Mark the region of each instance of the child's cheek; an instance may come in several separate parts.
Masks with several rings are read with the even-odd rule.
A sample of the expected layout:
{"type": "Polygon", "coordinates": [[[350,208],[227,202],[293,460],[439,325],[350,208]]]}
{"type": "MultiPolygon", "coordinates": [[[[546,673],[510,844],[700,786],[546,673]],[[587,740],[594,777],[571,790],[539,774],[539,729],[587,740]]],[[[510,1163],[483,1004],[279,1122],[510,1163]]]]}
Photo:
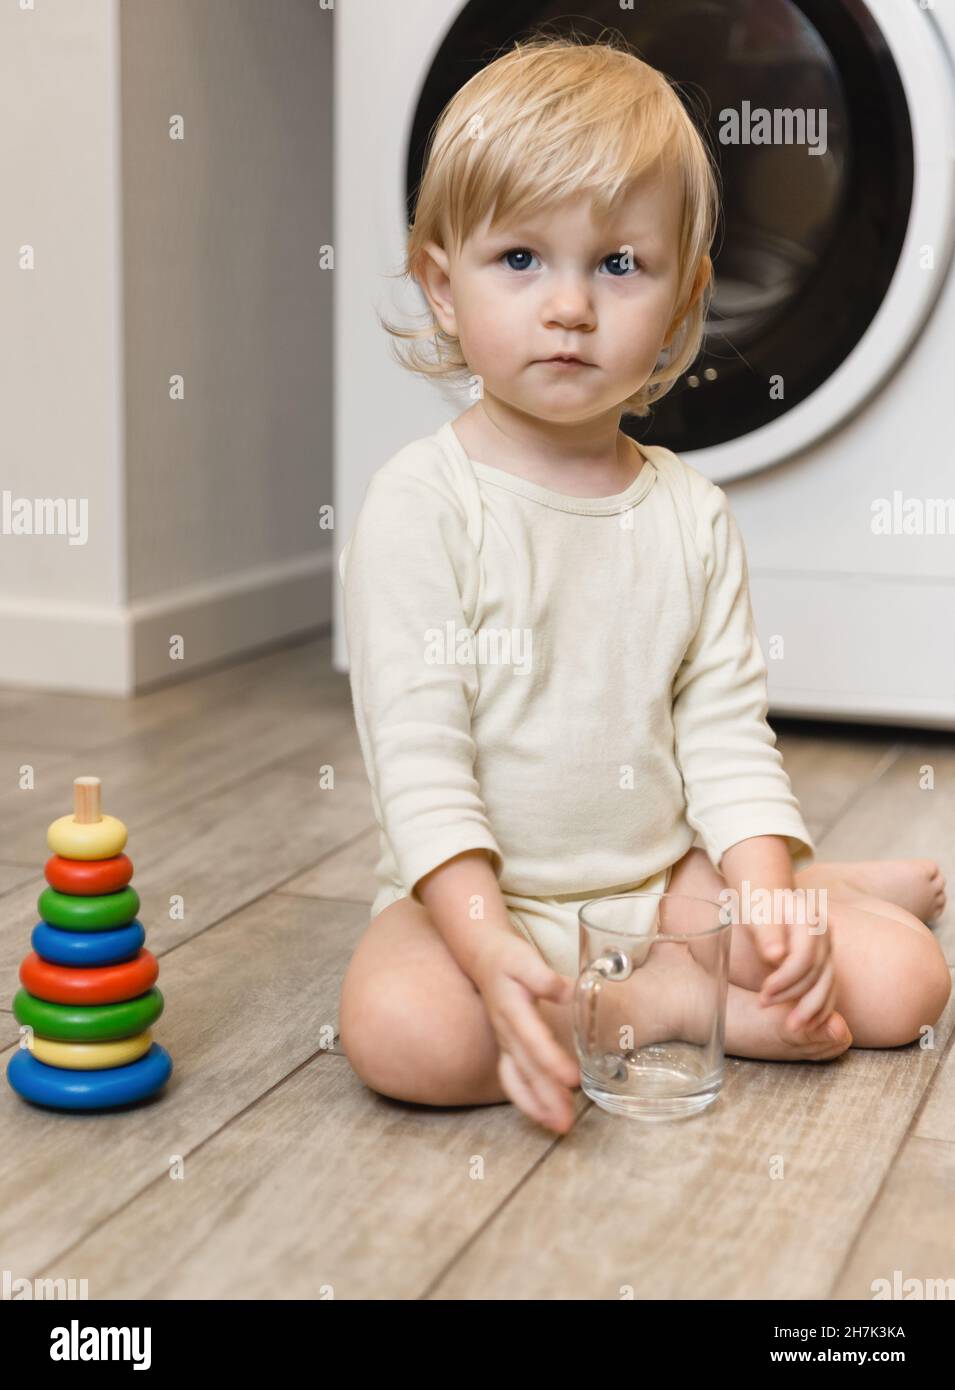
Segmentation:
{"type": "Polygon", "coordinates": [[[521,332],[509,316],[505,306],[489,303],[470,305],[467,312],[459,317],[459,330],[463,349],[468,362],[472,369],[479,372],[484,368],[499,372],[511,366],[520,353],[521,332]]]}

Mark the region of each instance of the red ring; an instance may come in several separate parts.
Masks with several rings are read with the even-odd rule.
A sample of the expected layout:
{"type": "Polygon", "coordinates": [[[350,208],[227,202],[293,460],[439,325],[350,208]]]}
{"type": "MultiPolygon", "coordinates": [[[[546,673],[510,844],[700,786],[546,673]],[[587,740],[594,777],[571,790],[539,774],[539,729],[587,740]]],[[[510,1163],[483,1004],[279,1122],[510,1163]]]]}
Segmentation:
{"type": "Polygon", "coordinates": [[[125,853],[100,860],[74,860],[54,854],[47,860],[44,871],[47,882],[57,891],[71,895],[92,896],[105,894],[121,890],[129,883],[133,875],[133,864],[125,853]]]}
{"type": "Polygon", "coordinates": [[[158,977],[159,965],[157,958],[146,948],[141,948],[136,956],[128,961],[101,967],[73,968],[55,964],[44,959],[34,951],[24,958],[19,973],[20,982],[31,995],[49,1002],[86,1005],[113,1003],[136,997],[150,989],[158,977]]]}

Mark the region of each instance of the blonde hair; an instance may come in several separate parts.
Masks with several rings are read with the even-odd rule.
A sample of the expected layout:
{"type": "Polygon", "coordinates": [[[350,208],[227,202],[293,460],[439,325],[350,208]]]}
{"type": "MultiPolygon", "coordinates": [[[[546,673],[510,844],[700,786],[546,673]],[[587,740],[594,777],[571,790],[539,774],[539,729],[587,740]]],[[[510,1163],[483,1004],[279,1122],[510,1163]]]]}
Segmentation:
{"type": "MultiPolygon", "coordinates": [[[[609,217],[635,181],[659,160],[674,159],[682,181],[683,199],[679,247],[678,307],[688,302],[698,275],[705,275],[701,292],[675,329],[646,383],[623,403],[624,413],[647,417],[651,403],[668,392],[698,354],[712,290],[712,265],[707,256],[720,217],[718,171],[700,134],[668,79],[624,46],[570,36],[553,37],[538,30],[475,74],[447,103],[431,133],[401,276],[414,278],[427,241],[445,248],[445,229],[457,250],[493,209],[493,223],[543,210],[583,190],[590,191],[596,216],[609,217]]],[[[440,329],[429,306],[426,326],[406,329],[378,319],[392,337],[410,341],[406,357],[393,345],[398,364],[425,377],[468,380],[468,368],[458,338],[440,329]],[[436,357],[431,359],[421,349],[423,340],[434,340],[436,357]]]]}

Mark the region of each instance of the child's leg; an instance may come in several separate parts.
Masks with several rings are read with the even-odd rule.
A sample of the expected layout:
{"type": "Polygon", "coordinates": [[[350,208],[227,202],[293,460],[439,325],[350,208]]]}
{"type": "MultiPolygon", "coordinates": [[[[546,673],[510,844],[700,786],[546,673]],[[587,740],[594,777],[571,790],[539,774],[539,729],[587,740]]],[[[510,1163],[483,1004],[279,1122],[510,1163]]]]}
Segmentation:
{"type": "MultiPolygon", "coordinates": [[[[406,896],[383,910],[371,921],[351,959],[342,984],[339,1013],[340,1041],[354,1071],[369,1088],[396,1099],[430,1105],[478,1105],[508,1100],[498,1077],[499,1049],[479,994],[470,980],[461,970],[423,906],[406,896]]],[[[790,1006],[775,1006],[746,1023],[746,1038],[769,1053],[775,1043],[778,1055],[794,1060],[821,1060],[845,1049],[846,1043],[835,1046],[829,1038],[778,1043],[779,1022],[790,1006]]],[[[561,1046],[574,1057],[573,1006],[540,1001],[539,1010],[561,1046]]],[[[749,991],[730,985],[727,1020],[745,1020],[757,998],[749,991]]]]}
{"type": "MultiPolygon", "coordinates": [[[[342,1045],[355,1072],[371,1089],[398,1099],[433,1105],[467,1105],[496,1103],[508,1099],[498,1079],[499,1050],[481,998],[470,979],[461,971],[423,905],[405,897],[379,913],[369,925],[353,955],[342,985],[339,1028],[342,1045]]],[[[793,1006],[788,1002],[760,1010],[754,991],[732,983],[728,993],[726,1051],[733,1055],[802,1061],[826,1060],[844,1051],[851,1040],[834,1041],[822,1025],[811,1032],[785,1033],[783,1025],[793,1006]]],[[[573,1006],[542,1001],[538,1007],[562,1047],[574,1057],[573,1006]]],[[[684,877],[682,891],[691,891],[684,877]]]]}
{"type": "MultiPolygon", "coordinates": [[[[919,1039],[923,1025],[935,1025],[951,992],[951,975],[937,940],[923,923],[897,906],[874,899],[853,898],[834,888],[827,907],[836,977],[836,1009],[829,1019],[844,1020],[857,1047],[892,1047],[919,1039]],[[884,908],[884,916],[872,909],[877,905],[884,908]]],[[[784,1024],[797,1002],[792,999],[762,1009],[756,993],[773,969],[759,958],[749,931],[733,927],[730,964],[731,987],[727,1007],[726,1051],[734,1055],[772,1059],[787,1056],[784,1050],[792,1035],[784,1024]]],[[[715,898],[726,885],[703,851],[695,847],[674,867],[670,890],[715,898]]]]}
{"type": "Polygon", "coordinates": [[[805,888],[827,885],[832,896],[866,898],[881,901],[880,915],[897,915],[885,912],[885,905],[899,908],[926,923],[935,922],[941,915],[946,905],[945,880],[937,863],[929,859],[833,862],[814,864],[794,875],[796,885],[805,888]]]}
{"type": "Polygon", "coordinates": [[[339,1032],[342,1046],[355,1072],[372,1089],[393,1098],[434,1105],[487,1104],[507,1099],[497,1078],[498,1044],[478,991],[458,965],[423,905],[405,896],[377,914],[369,924],[350,961],[342,985],[339,1009],[339,1032]]]}

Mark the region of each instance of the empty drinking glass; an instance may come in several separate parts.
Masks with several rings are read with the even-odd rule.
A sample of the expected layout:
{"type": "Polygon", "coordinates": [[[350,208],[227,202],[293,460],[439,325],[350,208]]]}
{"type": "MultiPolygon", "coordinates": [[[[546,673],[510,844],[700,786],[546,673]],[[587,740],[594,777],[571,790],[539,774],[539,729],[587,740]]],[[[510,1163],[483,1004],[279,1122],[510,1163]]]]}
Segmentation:
{"type": "Polygon", "coordinates": [[[580,970],[575,996],[575,1037],[583,1091],[606,1111],[646,1120],[679,1118],[698,1113],[718,1097],[723,1077],[725,1017],[732,919],[729,905],[681,894],[634,892],[594,899],[579,908],[580,970]]]}

